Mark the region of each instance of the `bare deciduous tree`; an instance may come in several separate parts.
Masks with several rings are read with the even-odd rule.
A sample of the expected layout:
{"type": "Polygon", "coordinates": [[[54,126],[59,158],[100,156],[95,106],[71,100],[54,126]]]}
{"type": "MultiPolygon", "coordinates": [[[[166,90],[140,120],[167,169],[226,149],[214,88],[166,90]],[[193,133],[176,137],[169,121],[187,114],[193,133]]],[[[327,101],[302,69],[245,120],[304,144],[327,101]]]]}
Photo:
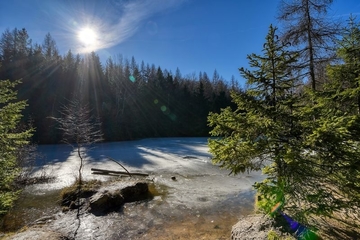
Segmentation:
{"type": "Polygon", "coordinates": [[[75,96],[68,104],[63,106],[60,112],[61,116],[60,118],[54,118],[59,124],[59,128],[63,133],[63,141],[66,143],[71,145],[75,150],[80,160],[79,174],[78,176],[80,185],[82,181],[82,170],[84,158],[86,152],[88,147],[95,143],[102,141],[102,133],[100,127],[101,123],[91,115],[91,110],[88,104],[84,104],[79,96],[75,96]]]}
{"type": "Polygon", "coordinates": [[[75,238],[79,229],[81,224],[80,215],[80,199],[82,191],[82,171],[84,160],[85,155],[88,148],[93,144],[102,140],[102,133],[100,129],[100,122],[92,116],[92,112],[88,104],[84,104],[80,96],[76,95],[68,104],[63,106],[60,112],[61,116],[60,118],[54,118],[59,124],[59,128],[63,133],[63,141],[71,145],[77,153],[80,160],[80,165],[78,171],[78,181],[74,184],[77,184],[76,198],[78,207],[77,210],[77,214],[78,226],[74,233],[74,238],[75,238]]]}
{"type": "Polygon", "coordinates": [[[318,82],[316,71],[317,65],[330,60],[336,55],[333,46],[333,41],[339,32],[339,25],[333,21],[329,21],[326,17],[327,12],[334,0],[282,0],[280,4],[278,19],[284,23],[284,29],[282,37],[284,41],[291,43],[293,46],[298,47],[297,51],[298,51],[303,61],[299,61],[299,70],[307,69],[304,74],[308,75],[312,90],[316,90],[317,80],[318,82]]]}

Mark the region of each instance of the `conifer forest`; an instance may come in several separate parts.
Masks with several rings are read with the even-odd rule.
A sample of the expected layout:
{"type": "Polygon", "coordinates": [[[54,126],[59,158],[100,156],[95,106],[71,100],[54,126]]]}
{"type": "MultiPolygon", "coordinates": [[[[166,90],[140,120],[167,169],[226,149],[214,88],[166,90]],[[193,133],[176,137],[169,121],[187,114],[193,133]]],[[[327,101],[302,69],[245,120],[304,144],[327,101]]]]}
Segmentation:
{"type": "Polygon", "coordinates": [[[104,61],[94,52],[79,54],[69,51],[60,54],[54,37],[49,32],[40,43],[34,43],[25,28],[6,29],[0,36],[0,143],[1,149],[0,164],[0,210],[9,208],[5,200],[12,198],[11,185],[19,172],[17,161],[20,149],[29,144],[57,144],[63,142],[64,127],[61,123],[72,123],[71,114],[64,116],[64,111],[70,113],[78,111],[74,102],[84,103],[91,117],[84,119],[98,128],[102,140],[108,142],[164,137],[209,137],[208,143],[213,163],[235,174],[261,170],[266,176],[265,180],[254,184],[257,194],[257,205],[261,211],[272,216],[277,215],[279,211],[285,212],[315,232],[322,228],[319,219],[340,216],[359,220],[360,196],[360,20],[353,15],[345,21],[339,21],[326,15],[333,1],[328,0],[281,1],[277,17],[277,25],[269,23],[268,33],[264,32],[263,44],[260,51],[243,57],[248,59],[248,67],[239,65],[239,76],[246,81],[242,86],[234,79],[225,79],[215,70],[209,74],[205,72],[183,74],[179,69],[169,69],[116,53],[104,61]]]}

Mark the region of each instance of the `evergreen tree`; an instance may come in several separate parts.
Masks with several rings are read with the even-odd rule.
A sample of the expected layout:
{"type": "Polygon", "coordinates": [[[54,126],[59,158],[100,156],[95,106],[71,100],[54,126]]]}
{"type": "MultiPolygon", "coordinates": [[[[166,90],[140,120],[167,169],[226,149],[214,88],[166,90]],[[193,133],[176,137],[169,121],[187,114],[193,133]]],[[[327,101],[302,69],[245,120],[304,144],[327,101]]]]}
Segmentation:
{"type": "MultiPolygon", "coordinates": [[[[258,192],[260,198],[258,204],[265,212],[272,213],[272,209],[277,206],[292,215],[296,220],[313,226],[317,224],[312,215],[330,216],[335,211],[342,211],[359,205],[360,173],[358,157],[360,153],[360,117],[337,103],[339,90],[333,87],[342,85],[331,83],[343,80],[335,76],[353,76],[355,69],[351,68],[335,68],[331,67],[329,77],[331,84],[325,84],[323,92],[315,91],[311,88],[305,88],[301,95],[296,93],[298,79],[294,77],[293,71],[296,58],[294,54],[286,50],[286,46],[276,39],[275,30],[271,26],[264,48],[263,57],[253,54],[248,56],[252,70],[239,69],[241,73],[247,80],[249,87],[246,92],[237,94],[232,92],[233,101],[237,104],[237,108],[234,112],[230,107],[223,109],[220,114],[210,114],[209,119],[210,125],[215,128],[211,131],[213,136],[221,137],[209,141],[210,150],[214,155],[213,161],[230,170],[235,174],[246,171],[262,169],[266,176],[265,180],[254,185],[258,192]]],[[[359,92],[356,87],[354,97],[359,92]]]]}
{"type": "Polygon", "coordinates": [[[24,78],[27,74],[29,61],[28,57],[29,57],[31,46],[31,40],[25,28],[19,30],[16,28],[11,31],[7,29],[2,35],[0,42],[0,58],[2,63],[1,76],[5,78],[14,79],[24,78]]]}
{"type": "Polygon", "coordinates": [[[299,97],[291,92],[297,82],[292,73],[292,68],[297,59],[297,55],[287,50],[287,46],[279,40],[276,34],[276,28],[270,26],[263,51],[263,55],[252,54],[248,56],[249,62],[253,70],[240,69],[241,74],[247,81],[249,88],[243,93],[233,91],[231,95],[238,108],[234,112],[229,106],[218,113],[210,113],[209,118],[209,126],[214,127],[211,132],[212,136],[220,137],[209,141],[210,152],[214,155],[213,162],[224,168],[230,169],[234,175],[242,172],[262,169],[268,177],[262,182],[254,185],[263,199],[258,203],[267,212],[278,203],[285,203],[285,196],[289,200],[296,198],[292,185],[297,177],[293,175],[292,169],[298,164],[296,157],[300,152],[297,143],[300,134],[296,112],[299,97]]]}
{"type": "Polygon", "coordinates": [[[275,29],[271,25],[265,46],[264,44],[263,56],[252,54],[248,56],[251,67],[256,69],[252,71],[241,68],[240,72],[247,80],[247,84],[251,85],[244,94],[232,92],[233,101],[237,104],[238,109],[233,112],[229,107],[225,109],[219,114],[214,113],[210,114],[209,120],[211,126],[215,127],[212,131],[213,136],[224,136],[225,138],[218,140],[210,141],[210,145],[211,151],[215,154],[214,163],[221,163],[224,167],[230,168],[234,174],[248,170],[259,169],[260,165],[252,163],[252,159],[260,155],[265,157],[269,154],[279,150],[279,143],[288,137],[290,131],[292,114],[291,109],[294,97],[290,91],[294,83],[294,79],[291,74],[290,67],[296,60],[295,55],[287,51],[282,43],[278,40],[275,34],[275,29]],[[231,151],[234,156],[229,156],[221,154],[222,151],[231,151]],[[235,156],[242,156],[235,162],[235,156]],[[223,146],[224,149],[218,152],[223,146]],[[228,121],[228,117],[233,121],[228,121]]]}
{"type": "Polygon", "coordinates": [[[43,55],[45,59],[46,66],[49,67],[54,64],[54,60],[55,62],[59,56],[59,55],[55,40],[53,38],[50,33],[47,33],[45,37],[42,45],[43,55]]]}
{"type": "Polygon", "coordinates": [[[0,70],[0,78],[9,79],[22,78],[23,84],[17,86],[20,100],[27,99],[29,106],[24,112],[24,123],[32,118],[36,131],[33,136],[33,140],[39,143],[57,143],[61,140],[60,132],[53,124],[50,117],[59,117],[59,110],[66,100],[71,100],[74,93],[80,88],[82,89],[82,96],[94,110],[103,123],[105,139],[110,140],[127,140],[142,137],[171,136],[192,136],[207,135],[208,131],[206,120],[207,112],[211,109],[217,113],[221,107],[230,105],[229,91],[227,85],[217,72],[214,75],[213,83],[204,72],[199,79],[195,73],[183,76],[177,68],[175,75],[165,69],[141,62],[140,69],[133,56],[130,61],[120,56],[115,60],[108,60],[104,70],[98,57],[94,52],[82,57],[75,55],[69,50],[62,58],[59,54],[55,41],[49,32],[45,37],[42,43],[33,45],[25,29],[17,30],[5,30],[0,39],[0,62],[4,65],[0,70]]]}
{"type": "Polygon", "coordinates": [[[338,55],[341,60],[339,63],[328,67],[328,72],[329,82],[325,84],[323,92],[312,95],[316,103],[313,107],[309,107],[305,110],[317,117],[316,119],[307,123],[307,127],[312,129],[312,134],[309,134],[308,139],[309,146],[315,154],[311,155],[312,160],[319,166],[316,170],[319,175],[327,176],[326,179],[327,186],[332,186],[326,189],[332,192],[336,192],[336,195],[331,195],[327,198],[334,203],[332,207],[336,210],[347,208],[352,208],[360,204],[359,198],[360,182],[360,170],[358,157],[360,153],[360,88],[359,84],[360,78],[360,25],[356,22],[354,18],[350,18],[348,27],[345,29],[343,37],[339,43],[338,55]]]}
{"type": "Polygon", "coordinates": [[[331,92],[332,97],[336,99],[337,106],[343,111],[360,114],[360,23],[356,22],[356,18],[350,17],[348,26],[344,29],[342,38],[338,44],[338,56],[341,60],[339,64],[335,64],[328,67],[328,73],[331,80],[324,91],[331,92]]]}
{"type": "Polygon", "coordinates": [[[2,36],[0,40],[0,52],[2,64],[3,66],[5,65],[6,66],[10,64],[13,61],[15,53],[14,37],[12,33],[9,29],[6,29],[2,34],[2,36]]]}
{"type": "Polygon", "coordinates": [[[8,80],[1,80],[0,83],[0,215],[4,214],[11,206],[16,197],[13,184],[20,171],[19,167],[17,164],[17,154],[20,148],[27,144],[32,134],[32,129],[21,131],[18,130],[20,120],[22,116],[21,112],[27,105],[25,101],[16,101],[16,92],[12,89],[20,82],[18,81],[11,82],[8,80]]]}

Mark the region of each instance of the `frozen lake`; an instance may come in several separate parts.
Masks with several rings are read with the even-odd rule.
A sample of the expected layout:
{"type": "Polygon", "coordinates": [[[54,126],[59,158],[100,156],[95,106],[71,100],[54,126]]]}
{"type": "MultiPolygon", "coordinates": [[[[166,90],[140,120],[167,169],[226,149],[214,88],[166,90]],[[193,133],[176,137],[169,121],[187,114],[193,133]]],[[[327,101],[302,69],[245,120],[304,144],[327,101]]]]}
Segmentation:
{"type": "MultiPolygon", "coordinates": [[[[208,151],[207,138],[157,138],[134,141],[103,143],[97,144],[89,150],[84,163],[83,174],[84,179],[97,179],[106,180],[110,177],[91,174],[91,168],[99,168],[120,171],[124,170],[114,162],[108,159],[108,157],[112,158],[119,162],[131,172],[141,172],[148,173],[155,183],[163,184],[172,189],[169,193],[168,197],[175,203],[184,204],[189,207],[194,204],[199,205],[197,198],[209,200],[200,202],[205,205],[226,199],[230,195],[252,190],[252,184],[256,181],[261,181],[263,177],[260,172],[253,172],[249,174],[243,174],[235,176],[229,176],[229,171],[221,169],[211,163],[211,155],[208,151]],[[176,181],[171,180],[172,176],[176,177],[176,181]]],[[[36,190],[40,192],[46,189],[57,189],[71,184],[77,175],[80,161],[76,154],[70,146],[66,145],[42,145],[37,149],[43,157],[38,163],[38,165],[45,165],[46,171],[57,179],[55,183],[47,184],[47,187],[41,186],[36,190]]]]}
{"type": "MultiPolygon", "coordinates": [[[[253,212],[254,193],[252,189],[252,184],[263,179],[261,172],[254,172],[229,177],[229,171],[221,169],[211,163],[211,155],[208,151],[207,138],[157,138],[155,139],[145,139],[136,141],[101,143],[89,150],[84,163],[83,178],[87,180],[92,179],[106,180],[116,178],[107,176],[91,174],[91,168],[98,168],[119,171],[124,171],[119,165],[107,158],[112,158],[119,162],[131,172],[140,172],[147,173],[158,189],[167,193],[156,197],[149,202],[140,204],[125,204],[122,214],[114,214],[96,219],[90,214],[83,216],[82,224],[84,224],[82,235],[85,239],[106,239],[149,239],[229,239],[231,227],[241,215],[253,212]],[[106,226],[104,231],[102,226],[106,226]],[[97,238],[93,236],[102,236],[97,238]],[[176,178],[175,182],[172,177],[176,178]]],[[[49,191],[60,189],[73,183],[78,173],[80,161],[71,147],[67,145],[42,145],[37,148],[43,157],[36,164],[43,167],[48,174],[56,177],[56,181],[52,183],[34,185],[27,189],[31,194],[42,195],[49,191]]],[[[65,226],[70,221],[65,219],[62,223],[54,224],[54,228],[60,231],[59,226],[65,226]]],[[[43,169],[35,174],[42,174],[43,169]]]]}

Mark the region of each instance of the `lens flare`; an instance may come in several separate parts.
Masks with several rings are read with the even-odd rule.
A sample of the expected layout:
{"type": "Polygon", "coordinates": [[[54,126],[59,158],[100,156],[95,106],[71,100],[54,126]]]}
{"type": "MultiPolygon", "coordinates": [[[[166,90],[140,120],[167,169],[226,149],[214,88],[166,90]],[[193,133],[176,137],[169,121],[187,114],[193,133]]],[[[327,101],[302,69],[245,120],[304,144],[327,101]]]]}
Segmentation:
{"type": "Polygon", "coordinates": [[[279,210],[282,205],[282,204],[283,203],[279,202],[276,204],[275,205],[271,210],[271,214],[273,214],[279,210]]]}
{"type": "Polygon", "coordinates": [[[309,229],[307,227],[293,219],[289,216],[281,211],[280,210],[280,209],[283,204],[282,202],[277,202],[279,203],[275,204],[271,210],[270,214],[272,215],[276,213],[277,212],[285,219],[293,234],[295,234],[298,240],[318,240],[319,238],[317,234],[309,229]]]}
{"type": "Polygon", "coordinates": [[[281,212],[281,214],[288,223],[292,232],[295,234],[298,240],[316,240],[320,239],[318,235],[314,232],[309,229],[305,226],[296,221],[289,216],[284,213],[281,212]]]}
{"type": "Polygon", "coordinates": [[[136,81],[135,77],[131,75],[130,77],[129,75],[129,79],[131,82],[135,82],[136,81]]]}

